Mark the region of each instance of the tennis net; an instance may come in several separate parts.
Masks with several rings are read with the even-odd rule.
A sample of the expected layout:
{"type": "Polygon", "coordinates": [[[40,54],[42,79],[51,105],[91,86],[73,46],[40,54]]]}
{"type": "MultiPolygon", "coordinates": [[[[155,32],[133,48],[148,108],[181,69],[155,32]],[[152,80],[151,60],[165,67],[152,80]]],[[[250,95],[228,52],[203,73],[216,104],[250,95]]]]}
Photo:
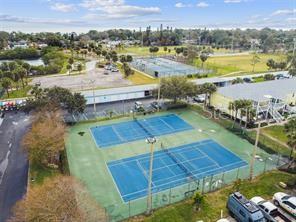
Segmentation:
{"type": "Polygon", "coordinates": [[[140,121],[136,118],[134,118],[135,122],[144,130],[149,137],[154,137],[154,135],[140,122],[142,121],[140,121]]]}
{"type": "Polygon", "coordinates": [[[183,165],[173,153],[169,151],[170,150],[166,148],[162,145],[164,144],[161,144],[161,147],[166,154],[183,170],[187,176],[191,178],[192,180],[196,182],[197,179],[193,173],[188,169],[187,168],[187,167],[183,165]]]}

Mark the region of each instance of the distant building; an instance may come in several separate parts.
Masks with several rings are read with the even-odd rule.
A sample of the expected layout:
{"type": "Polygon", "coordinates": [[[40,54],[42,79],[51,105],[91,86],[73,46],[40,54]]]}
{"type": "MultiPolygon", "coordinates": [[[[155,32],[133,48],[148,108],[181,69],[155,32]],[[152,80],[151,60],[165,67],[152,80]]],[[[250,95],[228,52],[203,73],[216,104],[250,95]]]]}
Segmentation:
{"type": "MultiPolygon", "coordinates": [[[[242,99],[251,100],[253,103],[253,108],[256,112],[256,116],[262,116],[266,119],[272,119],[277,122],[281,122],[284,118],[282,113],[291,113],[295,111],[296,99],[296,78],[289,79],[284,79],[278,80],[268,81],[257,83],[239,84],[226,86],[218,89],[211,97],[210,102],[213,107],[217,110],[219,110],[232,116],[234,116],[235,112],[229,108],[229,104],[237,100],[242,99]]],[[[236,116],[240,119],[240,113],[236,116]]]]}
{"type": "Polygon", "coordinates": [[[27,42],[28,41],[22,40],[21,40],[17,42],[12,42],[11,44],[12,48],[11,46],[12,49],[19,48],[28,48],[29,46],[27,42]]]}

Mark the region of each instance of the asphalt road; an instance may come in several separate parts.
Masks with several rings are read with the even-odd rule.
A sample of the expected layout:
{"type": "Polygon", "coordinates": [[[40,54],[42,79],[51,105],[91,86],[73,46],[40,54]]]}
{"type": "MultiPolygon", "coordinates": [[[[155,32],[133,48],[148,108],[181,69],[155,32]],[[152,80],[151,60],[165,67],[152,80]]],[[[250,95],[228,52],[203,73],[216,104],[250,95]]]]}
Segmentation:
{"type": "Polygon", "coordinates": [[[0,119],[0,222],[6,221],[9,217],[11,213],[11,209],[18,200],[22,198],[26,191],[27,186],[28,172],[28,163],[27,158],[25,154],[22,150],[20,145],[23,136],[29,127],[30,123],[28,116],[21,112],[16,113],[14,112],[6,113],[4,119],[0,119]]]}

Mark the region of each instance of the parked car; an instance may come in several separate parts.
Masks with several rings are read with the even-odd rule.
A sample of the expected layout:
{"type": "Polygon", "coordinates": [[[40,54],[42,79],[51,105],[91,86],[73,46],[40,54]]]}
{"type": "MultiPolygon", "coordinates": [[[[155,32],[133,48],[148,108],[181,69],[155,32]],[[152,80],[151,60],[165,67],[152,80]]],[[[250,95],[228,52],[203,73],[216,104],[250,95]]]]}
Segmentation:
{"type": "Polygon", "coordinates": [[[112,67],[111,72],[117,72],[120,71],[116,68],[113,68],[112,67]]]}
{"type": "Polygon", "coordinates": [[[278,209],[274,204],[269,201],[264,200],[262,197],[256,196],[250,199],[250,200],[260,208],[264,216],[268,221],[273,222],[281,222],[290,221],[282,215],[278,210],[278,209]]]}
{"type": "Polygon", "coordinates": [[[159,109],[161,109],[161,105],[156,101],[155,101],[150,104],[153,108],[154,108],[158,110],[159,109]]]}
{"type": "Polygon", "coordinates": [[[197,95],[199,96],[195,96],[193,99],[195,102],[202,103],[205,101],[206,96],[204,95],[197,95]]]}
{"type": "Polygon", "coordinates": [[[252,81],[252,79],[247,77],[242,79],[244,80],[243,81],[247,83],[251,83],[252,81]]]}
{"type": "Polygon", "coordinates": [[[266,222],[266,220],[263,214],[259,208],[253,203],[244,197],[241,193],[237,192],[235,192],[229,196],[227,203],[227,207],[229,211],[231,216],[235,218],[238,222],[266,222]]]}
{"type": "Polygon", "coordinates": [[[296,197],[294,196],[292,196],[282,192],[278,192],[274,194],[273,199],[275,205],[278,206],[282,207],[285,210],[291,215],[296,218],[296,197]]]}
{"type": "Polygon", "coordinates": [[[135,109],[136,111],[140,111],[144,109],[143,107],[143,103],[139,101],[136,101],[135,104],[135,109]]]}

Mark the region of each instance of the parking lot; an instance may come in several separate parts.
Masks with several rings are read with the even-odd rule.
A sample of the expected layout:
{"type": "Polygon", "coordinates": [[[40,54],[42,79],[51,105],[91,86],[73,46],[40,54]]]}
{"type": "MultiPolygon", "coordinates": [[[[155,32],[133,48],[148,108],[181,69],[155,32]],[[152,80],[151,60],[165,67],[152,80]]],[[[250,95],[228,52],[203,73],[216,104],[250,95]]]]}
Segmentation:
{"type": "Polygon", "coordinates": [[[77,75],[78,74],[72,75],[61,75],[36,77],[29,83],[32,85],[36,84],[40,84],[44,88],[49,88],[54,86],[58,86],[69,89],[74,90],[83,90],[95,88],[106,88],[113,87],[128,86],[133,84],[130,81],[124,78],[120,72],[113,72],[109,71],[107,76],[105,72],[105,69],[101,68],[96,68],[96,61],[95,60],[86,63],[86,70],[84,73],[77,75]]]}
{"type": "Polygon", "coordinates": [[[150,98],[146,99],[141,99],[133,100],[121,101],[109,103],[96,104],[95,108],[94,109],[94,105],[88,105],[86,108],[84,113],[80,114],[67,114],[66,117],[66,121],[70,121],[73,122],[89,120],[102,117],[106,117],[122,115],[130,113],[134,109],[136,100],[137,101],[141,101],[145,109],[151,109],[150,104],[156,99],[150,98]]]}

